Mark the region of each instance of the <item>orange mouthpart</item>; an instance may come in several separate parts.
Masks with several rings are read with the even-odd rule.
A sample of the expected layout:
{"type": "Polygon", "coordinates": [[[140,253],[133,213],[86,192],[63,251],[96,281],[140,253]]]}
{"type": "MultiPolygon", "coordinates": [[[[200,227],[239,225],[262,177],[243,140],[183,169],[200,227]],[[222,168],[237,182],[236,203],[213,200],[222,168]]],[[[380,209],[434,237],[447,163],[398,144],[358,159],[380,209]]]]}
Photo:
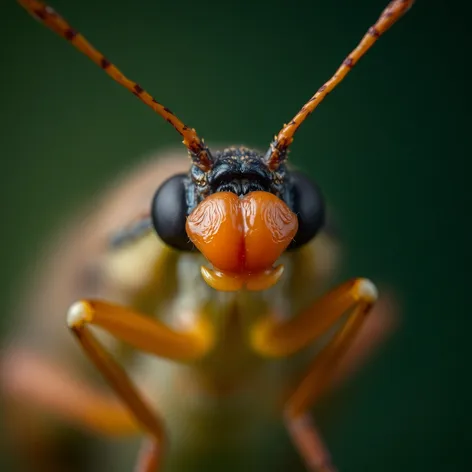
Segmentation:
{"type": "Polygon", "coordinates": [[[212,265],[214,269],[202,267],[201,272],[206,282],[215,289],[223,291],[235,291],[245,287],[250,290],[263,290],[275,284],[283,273],[283,266],[271,267],[285,250],[297,232],[298,226],[297,217],[282,200],[269,192],[257,191],[248,194],[241,198],[231,192],[218,192],[211,195],[201,202],[187,218],[186,229],[189,238],[212,265]]]}

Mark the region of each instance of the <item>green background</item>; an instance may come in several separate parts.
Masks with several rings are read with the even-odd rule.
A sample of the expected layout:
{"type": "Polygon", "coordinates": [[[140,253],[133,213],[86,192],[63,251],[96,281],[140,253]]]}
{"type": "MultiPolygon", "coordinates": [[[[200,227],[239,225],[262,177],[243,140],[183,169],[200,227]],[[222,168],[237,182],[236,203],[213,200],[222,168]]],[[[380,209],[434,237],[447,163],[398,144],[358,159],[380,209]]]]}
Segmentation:
{"type": "MultiPolygon", "coordinates": [[[[466,16],[455,3],[418,1],[409,14],[380,40],[346,80],[307,121],[297,135],[290,158],[317,180],[338,214],[347,251],[343,277],[363,275],[393,286],[402,304],[402,328],[374,360],[345,389],[346,404],[336,419],[336,427],[326,426],[326,439],[341,471],[466,471],[469,435],[470,364],[466,362],[470,334],[465,292],[468,269],[465,221],[468,215],[465,161],[471,158],[465,143],[470,123],[466,81],[467,59],[463,49],[468,39],[466,16]]],[[[53,5],[113,61],[208,140],[265,148],[278,130],[331,74],[386,5],[384,0],[341,1],[208,3],[156,1],[119,2],[83,0],[76,2],[57,0],[53,5]]],[[[150,150],[180,142],[174,130],[55,35],[34,22],[14,1],[2,2],[1,54],[2,74],[0,93],[2,240],[0,288],[3,330],[15,323],[14,314],[8,316],[16,283],[64,218],[119,171],[150,150]]]]}

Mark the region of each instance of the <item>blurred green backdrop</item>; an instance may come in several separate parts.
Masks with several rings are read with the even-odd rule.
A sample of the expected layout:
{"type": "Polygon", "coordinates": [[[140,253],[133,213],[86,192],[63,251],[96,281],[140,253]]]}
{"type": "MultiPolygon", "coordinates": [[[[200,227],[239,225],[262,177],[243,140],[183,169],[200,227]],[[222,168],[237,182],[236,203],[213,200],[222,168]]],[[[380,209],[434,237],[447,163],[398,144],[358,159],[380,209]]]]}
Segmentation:
{"type": "MultiPolygon", "coordinates": [[[[326,436],[341,471],[465,471],[470,434],[467,402],[472,396],[466,381],[470,374],[465,286],[468,274],[465,220],[467,215],[465,158],[470,154],[465,145],[470,108],[466,94],[466,61],[460,46],[468,40],[467,22],[454,3],[420,1],[373,49],[300,130],[293,146],[291,160],[315,177],[338,213],[348,254],[343,276],[364,275],[394,286],[403,306],[401,331],[344,391],[349,402],[326,436]]],[[[208,140],[266,148],[272,136],[332,73],[385,6],[385,0],[288,2],[174,2],[138,0],[131,2],[55,0],[53,6],[123,70],[200,132],[208,140]]],[[[174,130],[62,40],[36,23],[13,0],[2,3],[3,23],[0,30],[2,85],[0,92],[2,239],[0,284],[4,330],[14,323],[14,314],[7,316],[15,284],[64,217],[118,172],[148,151],[180,142],[174,130]]]]}

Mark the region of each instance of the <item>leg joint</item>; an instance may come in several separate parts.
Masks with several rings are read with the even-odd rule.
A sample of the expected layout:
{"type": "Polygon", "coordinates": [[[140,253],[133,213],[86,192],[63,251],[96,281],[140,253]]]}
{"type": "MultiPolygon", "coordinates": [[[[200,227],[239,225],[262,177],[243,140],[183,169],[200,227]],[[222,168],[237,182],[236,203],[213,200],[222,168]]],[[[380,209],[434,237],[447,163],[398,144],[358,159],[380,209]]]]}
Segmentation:
{"type": "Polygon", "coordinates": [[[79,330],[86,324],[92,322],[93,318],[93,311],[91,306],[87,302],[83,301],[78,301],[71,305],[67,313],[67,323],[69,327],[74,330],[79,330]]]}
{"type": "Polygon", "coordinates": [[[366,278],[360,278],[356,280],[354,289],[357,293],[358,299],[369,303],[373,303],[377,300],[378,296],[378,291],[374,283],[370,280],[366,278]]]}

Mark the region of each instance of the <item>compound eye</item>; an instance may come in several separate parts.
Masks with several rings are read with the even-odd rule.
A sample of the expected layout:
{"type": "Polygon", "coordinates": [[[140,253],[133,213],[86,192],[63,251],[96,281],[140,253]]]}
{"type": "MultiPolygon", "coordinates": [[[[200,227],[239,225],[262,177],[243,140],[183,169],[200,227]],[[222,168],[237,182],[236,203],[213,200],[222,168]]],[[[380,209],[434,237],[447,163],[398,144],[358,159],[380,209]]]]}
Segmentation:
{"type": "Polygon", "coordinates": [[[325,221],[325,206],[324,199],[317,185],[300,172],[293,171],[290,173],[293,193],[293,212],[298,216],[298,230],[293,240],[288,249],[296,249],[311,241],[323,226],[325,221]]]}
{"type": "Polygon", "coordinates": [[[151,215],[154,228],[157,234],[164,243],[176,249],[184,251],[191,251],[194,247],[189,239],[185,228],[187,213],[187,205],[184,181],[188,176],[185,174],[180,174],[172,177],[165,181],[157,190],[152,201],[151,215]]]}

